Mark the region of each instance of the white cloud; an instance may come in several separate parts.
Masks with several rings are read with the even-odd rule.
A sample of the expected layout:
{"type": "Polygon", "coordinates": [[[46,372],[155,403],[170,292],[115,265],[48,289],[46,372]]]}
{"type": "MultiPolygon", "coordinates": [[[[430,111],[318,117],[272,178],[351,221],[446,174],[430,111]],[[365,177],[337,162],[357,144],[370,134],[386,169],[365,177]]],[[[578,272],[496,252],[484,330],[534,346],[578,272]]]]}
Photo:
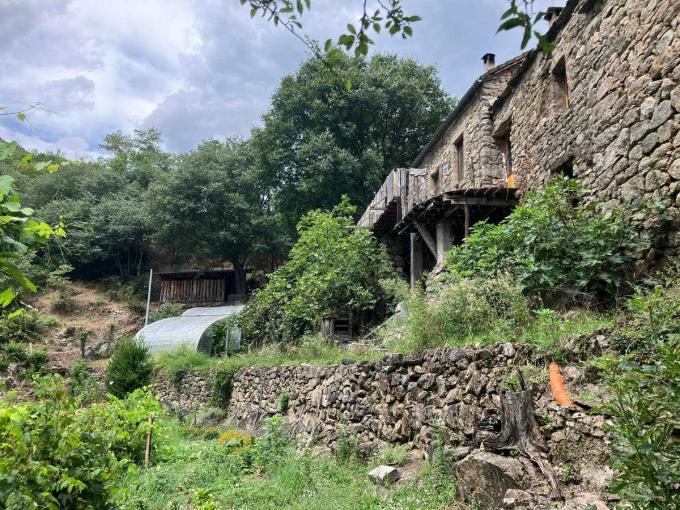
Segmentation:
{"type": "MultiPolygon", "coordinates": [[[[110,3],[99,0],[0,0],[0,105],[16,108],[41,100],[48,111],[30,112],[30,124],[23,124],[12,118],[0,117],[0,134],[38,150],[61,149],[70,154],[95,153],[103,136],[117,129],[128,131],[138,127],[155,126],[162,131],[168,150],[188,150],[204,139],[247,134],[265,111],[282,75],[293,72],[309,53],[302,43],[285,31],[260,18],[250,19],[249,10],[236,0],[118,0],[110,3]]],[[[391,51],[439,66],[444,88],[460,96],[482,70],[480,56],[487,51],[498,53],[498,62],[519,53],[519,33],[494,35],[500,14],[507,6],[506,0],[404,0],[405,10],[424,17],[414,28],[414,37],[405,41],[384,35],[377,38],[379,51],[391,51]]],[[[303,17],[306,33],[320,40],[337,36],[359,16],[360,0],[314,0],[312,12],[303,17]]],[[[538,0],[540,8],[550,4],[550,0],[538,0]]]]}

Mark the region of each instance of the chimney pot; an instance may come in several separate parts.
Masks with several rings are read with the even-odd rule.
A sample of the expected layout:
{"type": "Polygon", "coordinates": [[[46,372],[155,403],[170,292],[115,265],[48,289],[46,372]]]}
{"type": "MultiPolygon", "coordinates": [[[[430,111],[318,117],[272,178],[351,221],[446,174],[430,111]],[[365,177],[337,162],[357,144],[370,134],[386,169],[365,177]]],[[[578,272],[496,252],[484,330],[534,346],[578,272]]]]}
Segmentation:
{"type": "Polygon", "coordinates": [[[487,72],[495,68],[496,67],[495,60],[495,54],[491,53],[487,53],[483,55],[482,59],[484,64],[485,70],[487,72]]]}
{"type": "Polygon", "coordinates": [[[562,11],[562,7],[552,6],[554,7],[548,7],[545,14],[544,19],[548,21],[550,27],[553,25],[560,15],[562,11]]]}

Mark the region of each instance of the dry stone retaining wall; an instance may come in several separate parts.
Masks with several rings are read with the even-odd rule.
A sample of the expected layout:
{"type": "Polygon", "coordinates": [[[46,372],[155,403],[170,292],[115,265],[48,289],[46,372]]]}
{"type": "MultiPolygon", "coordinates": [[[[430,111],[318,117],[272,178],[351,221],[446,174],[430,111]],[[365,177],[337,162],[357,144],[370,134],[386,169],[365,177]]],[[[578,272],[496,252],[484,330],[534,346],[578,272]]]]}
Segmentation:
{"type": "MultiPolygon", "coordinates": [[[[494,471],[511,465],[512,497],[518,500],[515,508],[542,508],[536,499],[547,496],[549,489],[542,476],[528,460],[495,456],[500,467],[494,466],[491,472],[486,458],[480,467],[477,457],[468,455],[480,446],[480,436],[496,433],[499,428],[500,393],[506,390],[515,366],[525,366],[533,356],[529,347],[507,343],[484,349],[461,349],[450,347],[427,351],[420,359],[406,359],[398,355],[390,355],[379,361],[323,366],[250,367],[235,373],[228,417],[245,428],[257,429],[265,419],[276,414],[284,414],[290,432],[301,439],[334,446],[341,431],[357,437],[360,450],[372,451],[382,443],[409,443],[426,453],[431,452],[437,434],[444,434],[447,454],[452,461],[466,460],[460,468],[462,480],[468,471],[483,474],[472,476],[481,484],[478,477],[488,473],[491,480],[495,479],[494,471]],[[288,407],[283,413],[280,408],[281,395],[287,395],[288,407]]],[[[584,492],[604,495],[613,472],[608,468],[607,439],[604,430],[605,416],[588,414],[582,407],[561,408],[552,401],[547,382],[547,370],[527,371],[528,380],[534,381],[537,412],[558,474],[569,481],[565,491],[569,497],[584,492]]],[[[565,367],[565,376],[571,387],[588,387],[583,371],[574,367],[565,367]]],[[[494,498],[502,501],[504,494],[494,494],[494,498]]]]}

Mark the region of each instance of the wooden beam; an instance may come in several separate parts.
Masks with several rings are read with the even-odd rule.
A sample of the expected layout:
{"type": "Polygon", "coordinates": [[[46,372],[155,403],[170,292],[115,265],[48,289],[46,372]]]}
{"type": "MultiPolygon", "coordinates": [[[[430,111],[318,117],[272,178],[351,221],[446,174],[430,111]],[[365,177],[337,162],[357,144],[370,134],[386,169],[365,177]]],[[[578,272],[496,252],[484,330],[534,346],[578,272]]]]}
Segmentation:
{"type": "Polygon", "coordinates": [[[437,255],[436,244],[427,230],[422,224],[418,222],[414,222],[415,225],[420,235],[431,252],[436,259],[437,255]]]}
{"type": "Polygon", "coordinates": [[[509,207],[517,204],[517,199],[489,198],[447,195],[445,197],[445,201],[452,204],[462,204],[495,207],[502,206],[509,207]]]}
{"type": "Polygon", "coordinates": [[[470,228],[470,208],[468,204],[465,204],[464,209],[464,239],[468,236],[470,228]]]}

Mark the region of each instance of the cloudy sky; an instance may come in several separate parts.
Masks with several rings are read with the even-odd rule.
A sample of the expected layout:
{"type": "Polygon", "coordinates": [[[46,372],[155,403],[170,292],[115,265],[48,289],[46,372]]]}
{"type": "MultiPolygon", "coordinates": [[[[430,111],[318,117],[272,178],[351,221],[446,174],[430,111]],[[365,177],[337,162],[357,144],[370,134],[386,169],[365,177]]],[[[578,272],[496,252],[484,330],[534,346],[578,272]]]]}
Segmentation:
{"type": "MultiPolygon", "coordinates": [[[[247,8],[241,6],[239,0],[0,0],[0,104],[12,111],[39,101],[46,111],[32,111],[26,124],[11,117],[0,117],[0,138],[15,140],[33,150],[59,150],[72,157],[97,156],[103,136],[118,129],[128,133],[136,128],[156,126],[162,133],[166,150],[183,151],[193,148],[204,139],[246,134],[259,122],[281,77],[294,71],[309,54],[305,47],[288,33],[259,18],[251,19],[247,8]]],[[[406,40],[381,35],[371,51],[392,52],[438,66],[444,89],[459,98],[482,71],[481,55],[487,52],[495,52],[499,63],[519,53],[519,31],[495,35],[501,13],[507,8],[508,0],[402,0],[407,13],[420,15],[424,20],[414,25],[414,38],[406,40]]],[[[305,32],[315,39],[337,38],[347,23],[357,21],[361,0],[312,0],[313,11],[303,17],[305,32]]],[[[536,0],[536,8],[564,4],[563,0],[536,0]]]]}

